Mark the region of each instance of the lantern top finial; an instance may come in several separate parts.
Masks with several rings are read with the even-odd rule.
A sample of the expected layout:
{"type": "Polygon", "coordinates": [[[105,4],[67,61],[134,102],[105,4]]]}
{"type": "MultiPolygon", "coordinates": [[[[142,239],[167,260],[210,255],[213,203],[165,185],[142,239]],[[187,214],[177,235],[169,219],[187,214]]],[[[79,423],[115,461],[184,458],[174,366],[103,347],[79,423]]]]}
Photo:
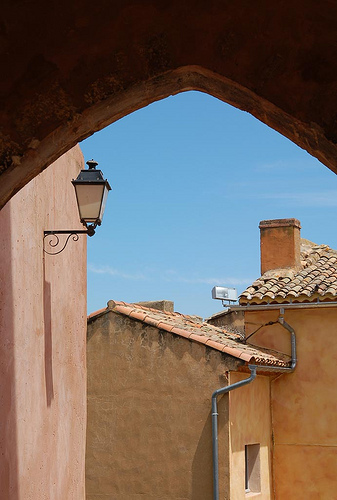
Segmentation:
{"type": "Polygon", "coordinates": [[[98,164],[99,163],[92,159],[90,160],[89,160],[85,163],[88,165],[89,169],[96,169],[96,167],[98,164]]]}

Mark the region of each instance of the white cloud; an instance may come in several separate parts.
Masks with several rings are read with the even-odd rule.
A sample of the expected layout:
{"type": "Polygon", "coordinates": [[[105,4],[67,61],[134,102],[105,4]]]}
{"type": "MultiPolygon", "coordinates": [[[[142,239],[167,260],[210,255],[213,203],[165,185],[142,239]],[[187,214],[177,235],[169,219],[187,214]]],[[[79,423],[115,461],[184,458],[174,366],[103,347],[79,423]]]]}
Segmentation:
{"type": "Polygon", "coordinates": [[[277,171],[281,170],[284,171],[287,167],[287,169],[291,168],[292,170],[294,167],[294,165],[286,163],[286,162],[282,160],[277,160],[279,161],[270,162],[257,165],[254,167],[254,171],[257,172],[265,172],[277,170],[277,171]]]}
{"type": "Polygon", "coordinates": [[[253,166],[254,172],[279,172],[283,175],[285,171],[296,172],[300,172],[304,171],[308,174],[309,169],[316,170],[322,166],[317,159],[308,156],[308,158],[294,158],[287,160],[282,159],[258,164],[253,166]]]}
{"type": "Polygon", "coordinates": [[[245,285],[254,281],[254,278],[239,278],[219,276],[215,277],[192,277],[190,278],[179,275],[178,273],[172,270],[168,270],[164,275],[164,280],[171,282],[179,282],[195,284],[207,284],[215,286],[218,285],[226,286],[227,285],[237,286],[241,285],[245,285]]]}
{"type": "Polygon", "coordinates": [[[148,279],[145,275],[141,273],[131,274],[125,273],[109,266],[96,266],[92,264],[88,264],[88,271],[89,271],[96,274],[100,274],[109,275],[117,277],[128,280],[146,280],[148,279]]]}
{"type": "Polygon", "coordinates": [[[307,192],[293,193],[289,192],[261,194],[259,198],[270,199],[274,199],[283,200],[289,202],[293,202],[297,204],[302,206],[315,207],[337,207],[337,190],[325,190],[327,191],[311,192],[307,192]]]}
{"type": "Polygon", "coordinates": [[[247,285],[255,280],[252,278],[238,278],[222,276],[208,277],[186,277],[181,275],[176,271],[171,269],[163,272],[156,270],[148,271],[146,275],[142,273],[129,274],[109,266],[97,266],[92,264],[88,264],[88,271],[97,274],[108,275],[128,280],[140,281],[141,280],[152,281],[156,280],[157,282],[161,277],[164,281],[174,283],[207,284],[213,286],[219,285],[222,286],[234,286],[247,285]]]}

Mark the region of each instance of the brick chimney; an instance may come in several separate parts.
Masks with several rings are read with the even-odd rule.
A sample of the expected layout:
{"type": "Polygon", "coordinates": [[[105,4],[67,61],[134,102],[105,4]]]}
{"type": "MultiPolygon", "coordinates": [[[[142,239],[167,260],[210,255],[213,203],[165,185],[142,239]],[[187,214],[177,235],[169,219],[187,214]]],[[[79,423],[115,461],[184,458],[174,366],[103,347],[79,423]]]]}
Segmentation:
{"type": "Polygon", "coordinates": [[[300,255],[300,222],[296,219],[277,219],[261,221],[259,225],[260,230],[261,274],[267,271],[280,268],[301,268],[300,255]]]}

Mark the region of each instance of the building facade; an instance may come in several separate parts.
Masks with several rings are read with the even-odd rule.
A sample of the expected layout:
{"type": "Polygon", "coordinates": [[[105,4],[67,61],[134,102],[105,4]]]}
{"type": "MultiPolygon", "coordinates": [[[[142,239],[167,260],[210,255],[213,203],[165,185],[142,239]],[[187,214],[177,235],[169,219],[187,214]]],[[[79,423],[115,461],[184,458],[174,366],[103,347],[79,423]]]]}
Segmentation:
{"type": "Polygon", "coordinates": [[[229,388],[229,393],[219,397],[218,417],[219,429],[219,500],[245,500],[249,498],[264,500],[333,499],[336,488],[337,429],[336,424],[336,352],[334,344],[335,325],[337,320],[337,252],[324,245],[316,245],[300,238],[300,223],[295,219],[261,221],[261,276],[240,296],[240,305],[232,307],[231,313],[217,314],[206,323],[196,317],[191,317],[145,305],[110,301],[108,307],[90,315],[88,322],[88,430],[86,475],[88,500],[103,496],[120,500],[135,499],[141,494],[150,499],[206,499],[213,497],[215,489],[212,480],[212,413],[210,403],[213,391],[222,387],[229,388]],[[240,389],[233,385],[248,378],[254,365],[258,376],[240,389]]]}
{"type": "Polygon", "coordinates": [[[337,426],[336,422],[337,404],[335,396],[337,387],[337,354],[335,340],[337,317],[337,252],[326,245],[318,245],[300,238],[300,223],[295,219],[261,221],[261,276],[241,296],[240,303],[245,315],[246,337],[251,336],[248,342],[289,353],[290,348],[289,333],[276,322],[281,312],[285,320],[295,332],[297,345],[297,363],[294,372],[275,379],[271,384],[271,412],[273,439],[273,469],[275,498],[294,500],[304,498],[309,500],[334,498],[337,487],[337,426]]]}
{"type": "MultiPolygon", "coordinates": [[[[87,500],[103,497],[119,500],[136,499],[142,495],[150,500],[178,500],[185,499],[204,500],[213,497],[212,436],[212,395],[215,390],[249,377],[248,364],[255,363],[279,368],[288,366],[289,357],[271,351],[258,349],[242,342],[242,334],[208,324],[197,318],[147,306],[110,301],[108,307],[89,316],[87,353],[88,367],[88,422],[86,464],[86,480],[87,500]]],[[[253,384],[218,398],[219,495],[222,500],[244,499],[246,494],[245,473],[245,447],[258,444],[258,482],[251,487],[261,500],[271,499],[271,461],[270,374],[264,373],[257,376],[253,384]]]]}
{"type": "Polygon", "coordinates": [[[0,498],[4,500],[79,500],[84,498],[84,475],[86,408],[85,338],[86,332],[86,236],[81,236],[78,242],[70,241],[63,253],[53,256],[46,254],[43,238],[44,230],[75,229],[80,226],[74,189],[70,182],[84,165],[82,153],[76,146],[28,184],[7,203],[0,213],[1,240],[0,245],[0,292],[1,302],[0,325],[1,334],[0,351],[0,371],[1,375],[0,394],[0,498]]]}

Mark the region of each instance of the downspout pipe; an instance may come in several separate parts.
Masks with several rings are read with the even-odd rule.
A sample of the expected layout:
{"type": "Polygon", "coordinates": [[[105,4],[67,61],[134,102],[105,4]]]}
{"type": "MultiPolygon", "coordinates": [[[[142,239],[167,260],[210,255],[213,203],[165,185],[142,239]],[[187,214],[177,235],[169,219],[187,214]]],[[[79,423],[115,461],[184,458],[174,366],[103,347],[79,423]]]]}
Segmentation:
{"type": "MultiPolygon", "coordinates": [[[[264,371],[290,372],[294,371],[297,364],[297,357],[296,336],[295,331],[284,319],[284,308],[280,308],[280,314],[276,322],[271,323],[269,324],[274,324],[278,323],[291,334],[291,359],[289,367],[284,367],[265,365],[258,365],[257,369],[264,371]]],[[[249,338],[255,334],[260,329],[258,329],[246,338],[249,338]]],[[[267,326],[268,325],[262,325],[267,326]]]]}
{"type": "Polygon", "coordinates": [[[219,500],[219,482],[218,449],[218,419],[217,396],[228,393],[233,390],[248,384],[255,379],[257,369],[265,371],[290,372],[294,372],[297,362],[296,336],[294,330],[284,319],[284,309],[280,307],[280,315],[277,321],[282,326],[291,334],[291,361],[289,367],[276,367],[268,365],[255,365],[249,364],[248,367],[251,371],[249,378],[243,380],[228,386],[216,390],[212,395],[212,440],[213,462],[213,500],[219,500]]]}
{"type": "Polygon", "coordinates": [[[256,375],[257,365],[248,365],[251,372],[249,378],[243,380],[235,383],[231,385],[221,388],[213,392],[212,397],[212,441],[213,463],[213,500],[219,500],[219,475],[218,452],[218,413],[217,400],[218,396],[228,393],[233,390],[244,386],[250,383],[255,379],[256,375]]]}
{"type": "Polygon", "coordinates": [[[294,329],[285,321],[283,316],[283,312],[281,310],[281,314],[279,318],[278,317],[278,322],[287,330],[288,330],[291,335],[291,361],[290,366],[287,371],[292,372],[295,368],[297,363],[296,342],[296,337],[294,329]]]}

